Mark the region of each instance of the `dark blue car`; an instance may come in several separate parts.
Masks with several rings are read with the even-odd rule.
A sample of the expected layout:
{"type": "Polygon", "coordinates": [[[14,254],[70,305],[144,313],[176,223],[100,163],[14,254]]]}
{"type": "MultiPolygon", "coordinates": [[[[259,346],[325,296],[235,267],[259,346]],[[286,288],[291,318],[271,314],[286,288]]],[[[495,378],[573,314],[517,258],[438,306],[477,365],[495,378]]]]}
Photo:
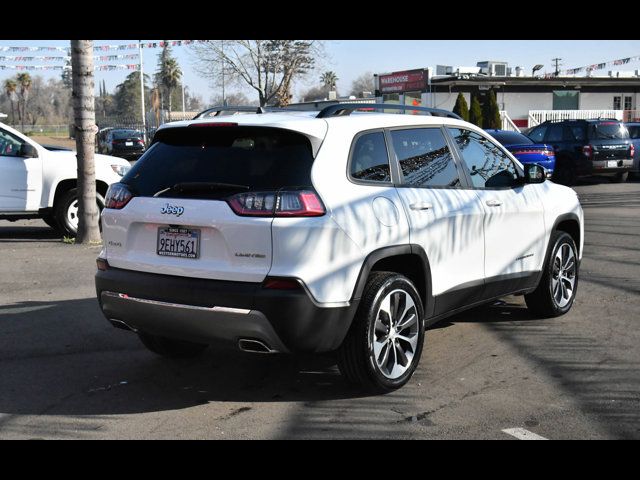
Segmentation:
{"type": "Polygon", "coordinates": [[[553,173],[555,166],[555,154],[552,146],[544,144],[537,144],[523,134],[513,131],[488,129],[485,131],[492,136],[506,148],[523,164],[530,163],[535,163],[540,165],[546,169],[549,175],[553,173]]]}

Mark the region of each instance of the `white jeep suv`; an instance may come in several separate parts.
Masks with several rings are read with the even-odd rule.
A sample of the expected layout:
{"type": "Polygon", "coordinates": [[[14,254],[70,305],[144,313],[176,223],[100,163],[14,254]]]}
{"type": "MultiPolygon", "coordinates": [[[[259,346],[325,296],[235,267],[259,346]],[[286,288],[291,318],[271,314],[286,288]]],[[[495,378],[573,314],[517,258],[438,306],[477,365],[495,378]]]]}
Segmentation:
{"type": "Polygon", "coordinates": [[[419,362],[426,327],[451,314],[511,294],[524,294],[528,307],[541,317],[565,314],[575,299],[583,241],[583,213],[575,192],[546,180],[543,168],[537,165],[524,167],[505,149],[482,130],[445,111],[389,105],[342,104],[330,106],[319,112],[258,113],[170,123],[157,130],[151,147],[123,179],[110,187],[102,215],[104,241],[96,276],[97,296],[105,316],[116,326],[137,332],[148,349],[165,356],[198,355],[214,338],[234,342],[241,350],[257,352],[336,352],[340,370],[348,380],[377,391],[389,391],[406,384],[419,362]],[[362,109],[416,112],[423,116],[356,111],[362,109]]]}

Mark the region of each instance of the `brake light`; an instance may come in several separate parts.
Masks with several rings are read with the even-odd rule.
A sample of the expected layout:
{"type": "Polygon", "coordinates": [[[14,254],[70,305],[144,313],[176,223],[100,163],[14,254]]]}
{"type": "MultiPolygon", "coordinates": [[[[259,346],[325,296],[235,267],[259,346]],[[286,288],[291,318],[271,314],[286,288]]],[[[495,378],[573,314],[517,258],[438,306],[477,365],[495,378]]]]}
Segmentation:
{"type": "Polygon", "coordinates": [[[240,193],[228,198],[227,202],[232,209],[237,215],[244,216],[283,217],[307,217],[320,216],[324,215],[326,211],[320,199],[315,192],[307,190],[302,191],[258,192],[252,192],[240,193]]]}
{"type": "Polygon", "coordinates": [[[105,208],[116,209],[122,209],[131,199],[134,195],[130,191],[126,185],[122,183],[113,183],[109,188],[106,195],[105,202],[105,208]]]}
{"type": "Polygon", "coordinates": [[[635,147],[633,143],[631,143],[630,146],[630,155],[632,158],[635,154],[635,147]]]}
{"type": "Polygon", "coordinates": [[[591,158],[593,155],[593,147],[590,145],[584,145],[582,151],[583,149],[583,154],[589,158],[591,158]]]}
{"type": "Polygon", "coordinates": [[[232,122],[209,122],[205,123],[198,123],[190,124],[189,127],[227,127],[236,126],[239,124],[232,122]]]}

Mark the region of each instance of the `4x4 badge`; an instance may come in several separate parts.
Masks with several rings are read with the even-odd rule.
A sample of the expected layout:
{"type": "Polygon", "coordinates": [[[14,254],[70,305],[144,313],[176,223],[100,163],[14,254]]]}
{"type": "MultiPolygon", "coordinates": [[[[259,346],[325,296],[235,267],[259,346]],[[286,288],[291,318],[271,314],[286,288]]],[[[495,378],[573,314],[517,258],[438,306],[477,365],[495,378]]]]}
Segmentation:
{"type": "Polygon", "coordinates": [[[175,206],[168,203],[163,207],[161,209],[161,214],[169,214],[176,215],[177,217],[181,216],[184,212],[184,207],[180,206],[175,206]]]}

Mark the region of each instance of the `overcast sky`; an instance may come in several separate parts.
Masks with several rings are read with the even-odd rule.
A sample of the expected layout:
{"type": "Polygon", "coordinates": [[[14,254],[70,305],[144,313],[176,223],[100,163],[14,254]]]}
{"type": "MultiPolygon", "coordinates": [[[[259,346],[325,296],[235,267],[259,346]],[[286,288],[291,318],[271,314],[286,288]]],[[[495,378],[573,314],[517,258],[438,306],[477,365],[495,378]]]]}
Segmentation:
{"type": "MultiPolygon", "coordinates": [[[[522,66],[528,74],[534,65],[543,63],[542,73],[554,71],[552,58],[561,57],[561,70],[609,61],[621,58],[640,55],[640,40],[614,40],[582,40],[578,41],[560,40],[459,40],[426,41],[404,40],[333,40],[325,42],[327,57],[321,61],[318,71],[296,84],[294,94],[295,101],[301,91],[317,84],[322,71],[331,70],[337,73],[339,80],[337,85],[340,92],[348,94],[352,80],[367,71],[378,73],[440,65],[475,66],[477,61],[490,60],[507,61],[510,67],[522,66]]],[[[172,47],[183,71],[185,84],[191,92],[202,96],[205,103],[220,92],[210,86],[208,80],[200,77],[194,72],[193,65],[195,60],[187,46],[172,47]]],[[[96,71],[96,85],[104,79],[110,93],[131,72],[126,70],[113,71],[96,71]]],[[[0,46],[40,46],[69,47],[69,41],[53,40],[0,40],[0,46]]],[[[143,49],[144,73],[154,73],[157,67],[157,56],[161,49],[143,49]]],[[[0,56],[60,56],[60,52],[0,52],[0,56]]],[[[605,75],[609,69],[640,70],[640,62],[636,61],[622,67],[609,67],[596,73],[605,75]]],[[[136,40],[98,40],[95,45],[130,44],[136,40]]],[[[46,78],[60,76],[59,71],[30,71],[30,75],[41,75],[46,78]]],[[[95,51],[96,55],[134,53],[138,50],[110,51],[95,51]]],[[[0,81],[16,74],[17,70],[0,70],[0,81]]],[[[41,62],[0,61],[3,65],[34,64],[45,64],[41,62]]],[[[137,61],[122,59],[112,63],[137,63],[137,61]]],[[[253,98],[251,89],[243,92],[253,98]]],[[[59,62],[47,62],[51,65],[63,65],[59,62]]],[[[158,42],[161,40],[144,40],[144,42],[158,42]]]]}

